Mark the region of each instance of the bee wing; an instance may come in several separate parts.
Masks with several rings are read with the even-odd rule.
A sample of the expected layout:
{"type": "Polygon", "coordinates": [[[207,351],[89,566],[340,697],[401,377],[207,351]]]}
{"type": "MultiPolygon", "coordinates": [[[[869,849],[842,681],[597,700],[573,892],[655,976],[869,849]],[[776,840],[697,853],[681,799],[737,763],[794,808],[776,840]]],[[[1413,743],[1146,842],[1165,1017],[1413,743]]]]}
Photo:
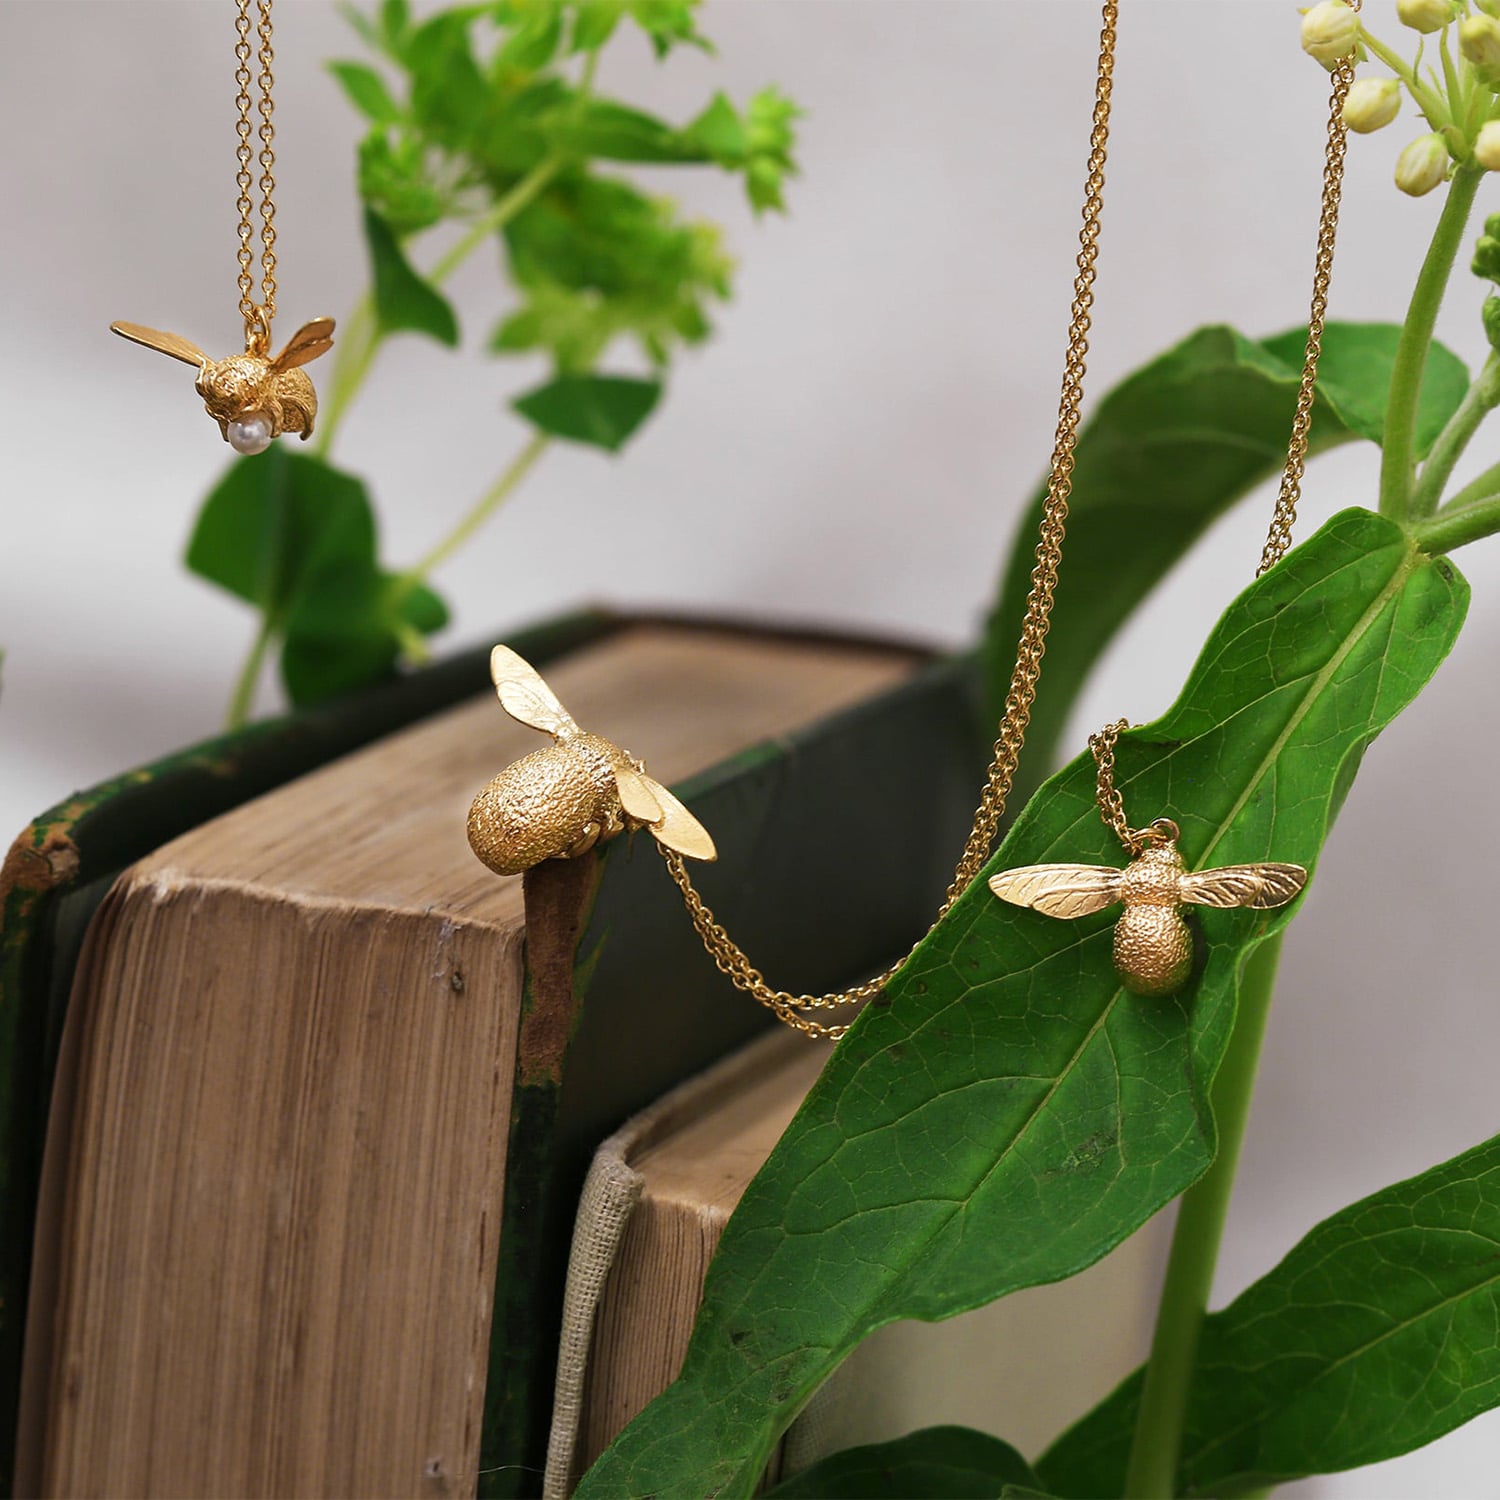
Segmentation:
{"type": "Polygon", "coordinates": [[[1049,916],[1071,918],[1092,914],[1120,900],[1121,869],[1078,864],[1049,864],[1023,867],[1000,873],[990,878],[989,885],[995,895],[1011,903],[1033,908],[1049,916]]]}
{"type": "Polygon", "coordinates": [[[272,370],[279,372],[303,365],[320,356],[332,347],[335,322],[332,318],[322,317],[310,321],[297,331],[271,363],[272,370]]]}
{"type": "Polygon", "coordinates": [[[491,652],[491,675],[500,701],[507,713],[521,723],[558,737],[578,732],[578,726],[534,668],[514,651],[503,645],[496,645],[491,652]]]}
{"type": "Polygon", "coordinates": [[[665,814],[659,798],[655,794],[656,784],[632,765],[622,762],[615,766],[616,780],[622,807],[633,818],[648,825],[660,823],[665,814]]]}
{"type": "Polygon", "coordinates": [[[659,843],[670,849],[694,859],[716,861],[717,850],[709,833],[690,811],[665,787],[644,773],[637,773],[647,792],[662,807],[659,819],[648,823],[650,830],[659,843]]]}
{"type": "Polygon", "coordinates": [[[189,340],[177,335],[126,322],[115,321],[110,324],[111,331],[127,339],[202,369],[209,361],[208,356],[189,340]]]}
{"type": "Polygon", "coordinates": [[[1308,878],[1307,870],[1297,865],[1284,863],[1262,863],[1223,867],[1185,874],[1180,879],[1180,896],[1183,902],[1220,908],[1245,907],[1264,909],[1279,907],[1291,901],[1301,892],[1308,878]]]}

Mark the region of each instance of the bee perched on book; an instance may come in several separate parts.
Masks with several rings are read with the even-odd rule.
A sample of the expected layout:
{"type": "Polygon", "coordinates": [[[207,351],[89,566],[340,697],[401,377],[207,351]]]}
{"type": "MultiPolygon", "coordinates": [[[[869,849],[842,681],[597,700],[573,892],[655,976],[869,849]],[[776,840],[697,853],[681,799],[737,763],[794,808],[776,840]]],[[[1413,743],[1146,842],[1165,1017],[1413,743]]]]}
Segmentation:
{"type": "Polygon", "coordinates": [[[531,665],[507,646],[497,645],[491,655],[491,674],[502,706],[516,721],[551,735],[555,743],[513,762],[481,790],[472,803],[467,820],[468,839],[476,856],[498,875],[520,874],[548,858],[575,858],[628,829],[647,828],[662,846],[695,859],[714,860],[717,852],[709,834],[677,798],[645,772],[643,763],[605,738],[583,731],[531,665]]]}

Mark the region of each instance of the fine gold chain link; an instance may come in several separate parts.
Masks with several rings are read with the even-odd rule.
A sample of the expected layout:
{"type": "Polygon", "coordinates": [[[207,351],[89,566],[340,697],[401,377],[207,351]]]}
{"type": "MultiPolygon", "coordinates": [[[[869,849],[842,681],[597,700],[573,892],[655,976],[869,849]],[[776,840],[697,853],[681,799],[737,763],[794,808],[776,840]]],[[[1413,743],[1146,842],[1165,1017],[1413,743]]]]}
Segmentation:
{"type": "MultiPolygon", "coordinates": [[[[1291,544],[1305,466],[1318,366],[1327,311],[1347,145],[1347,127],[1343,118],[1343,107],[1355,74],[1355,59],[1352,54],[1333,69],[1314,278],[1303,367],[1287,457],[1274,512],[1256,576],[1261,576],[1282,559],[1291,544]]],[[[1359,9],[1360,0],[1353,0],[1353,9],[1359,9]]]]}
{"type": "Polygon", "coordinates": [[[237,0],[236,35],[237,180],[239,309],[244,321],[247,347],[265,353],[276,308],[274,170],[272,0],[257,0],[259,50],[252,53],[250,0],[237,0]],[[250,193],[257,184],[260,192],[262,301],[259,307],[254,300],[254,204],[250,193]],[[260,66],[254,80],[260,93],[254,102],[261,122],[256,130],[252,124],[252,54],[260,66]],[[257,160],[262,172],[256,185],[251,165],[257,160]],[[251,140],[253,132],[261,142],[258,156],[251,140]]]}
{"type": "MultiPolygon", "coordinates": [[[[1303,364],[1287,456],[1274,511],[1256,575],[1258,579],[1283,558],[1291,546],[1306,461],[1317,373],[1326,319],[1345,166],[1347,133],[1342,111],[1355,75],[1356,58],[1352,53],[1333,70],[1311,303],[1303,364]]],[[[1119,735],[1131,726],[1122,718],[1089,738],[1089,747],[1097,765],[1097,798],[1100,814],[1134,858],[1161,836],[1154,828],[1132,829],[1125,814],[1123,800],[1114,783],[1115,745],[1119,735]]],[[[1352,8],[1358,10],[1362,0],[1352,0],[1352,8]]]]}
{"type": "MultiPolygon", "coordinates": [[[[1103,1],[1082,225],[1057,426],[1026,611],[993,757],[974,823],[942,905],[932,925],[941,920],[974,879],[988,856],[1012,786],[1039,680],[1061,558],[1081,409],[1100,229],[1118,13],[1118,0],[1103,1]]],[[[680,855],[661,846],[670,875],[678,886],[699,937],[721,972],[792,1028],[812,1037],[838,1039],[852,1023],[824,1024],[798,1012],[840,1007],[866,1000],[880,992],[907,961],[915,947],[884,972],[849,989],[816,996],[773,989],[706,906],[693,885],[680,855]]]]}

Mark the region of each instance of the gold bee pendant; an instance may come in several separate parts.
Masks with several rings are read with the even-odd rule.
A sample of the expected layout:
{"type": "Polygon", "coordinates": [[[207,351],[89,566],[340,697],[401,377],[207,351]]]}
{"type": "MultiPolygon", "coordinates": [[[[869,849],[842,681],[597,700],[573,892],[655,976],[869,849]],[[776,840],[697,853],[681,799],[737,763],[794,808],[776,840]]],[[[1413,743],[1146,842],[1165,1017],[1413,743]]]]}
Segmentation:
{"type": "Polygon", "coordinates": [[[298,434],[304,441],[311,436],[318,407],[314,385],[302,367],[332,347],[335,324],[332,318],[317,318],[302,327],[275,358],[269,357],[270,323],[263,309],[256,309],[257,315],[247,327],[246,352],[215,361],[185,338],[126,322],[112,322],[111,330],[123,337],[199,368],[195,387],[226,441],[240,454],[259,454],[284,433],[298,434]]]}
{"type": "Polygon", "coordinates": [[[1307,881],[1307,870],[1289,863],[1245,864],[1189,873],[1177,848],[1178,826],[1164,817],[1139,833],[1156,837],[1124,869],[1078,864],[1034,865],[1003,872],[990,879],[990,889],[1003,900],[1061,918],[1083,917],[1120,902],[1124,909],[1114,929],[1112,960],[1124,986],[1137,995],[1154,997],[1169,996],[1184,986],[1192,970],[1193,942],[1181,912],[1188,906],[1276,908],[1296,898],[1307,881]]]}
{"type": "Polygon", "coordinates": [[[491,673],[501,705],[516,721],[551,735],[554,743],[510,764],[475,796],[467,820],[467,837],[476,856],[498,875],[520,874],[547,859],[576,857],[627,830],[647,829],[664,847],[696,859],[715,860],[716,849],[707,831],[671,792],[646,774],[643,763],[603,737],[582,731],[533,667],[508,647],[497,645],[491,654],[491,673]]]}

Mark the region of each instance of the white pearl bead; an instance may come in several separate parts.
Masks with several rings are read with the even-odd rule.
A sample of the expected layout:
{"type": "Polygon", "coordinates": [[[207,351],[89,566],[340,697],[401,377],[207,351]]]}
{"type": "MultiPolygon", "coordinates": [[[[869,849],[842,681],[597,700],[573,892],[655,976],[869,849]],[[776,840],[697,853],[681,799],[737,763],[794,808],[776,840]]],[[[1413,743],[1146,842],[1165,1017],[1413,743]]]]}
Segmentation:
{"type": "Polygon", "coordinates": [[[272,440],[272,432],[270,420],[262,413],[252,412],[228,424],[228,442],[238,452],[245,455],[259,454],[268,448],[272,440]]]}

